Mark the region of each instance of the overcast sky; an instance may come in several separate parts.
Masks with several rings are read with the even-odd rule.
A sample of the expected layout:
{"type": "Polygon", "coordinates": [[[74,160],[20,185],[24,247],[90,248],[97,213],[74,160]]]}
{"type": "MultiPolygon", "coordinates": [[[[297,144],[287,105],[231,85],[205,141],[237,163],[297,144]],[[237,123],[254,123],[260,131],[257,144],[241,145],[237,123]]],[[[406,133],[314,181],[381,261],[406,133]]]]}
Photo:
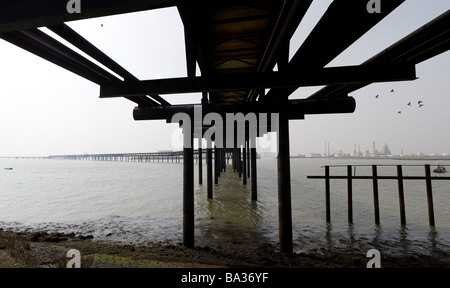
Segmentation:
{"type": "MultiPolygon", "coordinates": [[[[99,86],[4,41],[0,40],[0,155],[35,156],[92,153],[149,152],[180,149],[174,139],[178,130],[176,125],[158,121],[134,121],[132,115],[135,103],[125,99],[99,99],[99,86]]],[[[394,154],[405,153],[450,153],[450,135],[448,127],[450,122],[450,51],[429,60],[417,66],[418,81],[373,84],[350,94],[356,98],[357,108],[354,114],[308,116],[303,121],[291,121],[291,154],[316,152],[323,153],[325,149],[325,142],[330,142],[331,151],[343,150],[352,153],[356,143],[362,151],[371,150],[374,141],[379,150],[387,142],[394,154]],[[417,104],[420,99],[425,105],[419,109],[417,104]]],[[[186,76],[183,27],[177,9],[171,8],[79,21],[67,23],[73,28],[141,80],[186,76]]],[[[395,11],[327,66],[358,65],[443,13],[450,8],[450,0],[408,0],[395,11]]],[[[291,53],[294,53],[331,2],[327,0],[316,0],[291,41],[291,53]]],[[[200,96],[196,94],[164,96],[173,104],[199,102],[200,96]]],[[[321,87],[300,88],[289,98],[294,99],[305,98],[321,87]]]]}

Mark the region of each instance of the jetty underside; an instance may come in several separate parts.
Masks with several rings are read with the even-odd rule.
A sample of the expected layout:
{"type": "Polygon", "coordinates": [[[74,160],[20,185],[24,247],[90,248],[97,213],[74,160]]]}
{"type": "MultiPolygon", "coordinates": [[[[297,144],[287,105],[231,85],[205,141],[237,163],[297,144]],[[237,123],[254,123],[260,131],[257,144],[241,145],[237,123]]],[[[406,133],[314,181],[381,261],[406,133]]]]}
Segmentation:
{"type": "MultiPolygon", "coordinates": [[[[348,94],[371,83],[416,80],[415,65],[450,49],[450,10],[426,25],[360,65],[341,67],[325,67],[334,59],[402,4],[405,0],[381,0],[381,13],[370,13],[367,0],[334,0],[304,42],[291,59],[289,48],[291,38],[311,5],[313,0],[245,0],[239,1],[207,0],[93,0],[85,1],[49,0],[34,1],[14,0],[0,3],[0,38],[47,60],[99,85],[101,98],[123,97],[137,104],[133,112],[135,120],[165,120],[169,123],[178,112],[193,117],[195,109],[200,109],[203,116],[213,113],[224,116],[228,113],[261,114],[277,114],[277,125],[267,125],[265,132],[277,131],[278,137],[278,199],[280,252],[292,254],[291,188],[289,154],[289,120],[303,119],[306,114],[353,113],[357,102],[348,94]],[[184,26],[186,61],[186,77],[166,79],[139,79],[69,27],[71,21],[162,8],[177,7],[184,26]],[[185,105],[173,105],[165,99],[166,94],[202,92],[202,102],[185,105]],[[38,27],[46,27],[115,73],[111,73],[42,31],[38,27]],[[305,99],[288,99],[292,93],[302,86],[326,86],[305,99]],[[81,13],[68,13],[68,2],[81,2],[81,13]]],[[[203,138],[209,127],[200,119],[201,133],[194,136],[194,130],[183,121],[185,145],[183,153],[183,244],[189,247],[195,246],[194,223],[194,162],[193,137],[203,138]]],[[[259,133],[252,135],[246,130],[243,144],[234,142],[231,146],[214,142],[215,163],[231,154],[236,163],[242,163],[245,184],[249,174],[252,179],[252,199],[256,201],[256,147],[252,146],[255,137],[264,136],[259,133]]],[[[212,198],[212,142],[206,152],[208,197],[212,198]]],[[[233,130],[236,139],[240,132],[233,130]]]]}

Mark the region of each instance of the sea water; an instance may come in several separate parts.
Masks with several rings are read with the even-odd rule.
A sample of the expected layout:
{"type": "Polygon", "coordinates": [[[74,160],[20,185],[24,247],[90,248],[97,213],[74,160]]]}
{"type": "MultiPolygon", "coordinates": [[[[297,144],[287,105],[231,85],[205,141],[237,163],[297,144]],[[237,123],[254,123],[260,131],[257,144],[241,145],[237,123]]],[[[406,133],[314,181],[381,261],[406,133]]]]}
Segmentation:
{"type": "MultiPolygon", "coordinates": [[[[180,243],[182,238],[182,165],[175,163],[80,161],[72,160],[25,159],[0,159],[0,227],[18,230],[42,230],[93,235],[95,239],[116,241],[131,244],[144,244],[149,242],[180,243]],[[10,166],[14,170],[3,170],[10,166]]],[[[353,180],[353,224],[347,222],[347,180],[331,180],[331,224],[325,221],[325,189],[324,180],[308,179],[308,175],[324,175],[323,165],[344,165],[330,168],[332,175],[346,175],[345,165],[385,165],[378,168],[378,175],[396,175],[395,165],[402,164],[419,166],[405,166],[402,174],[406,176],[424,176],[424,167],[420,165],[435,162],[375,159],[307,159],[291,159],[292,210],[294,251],[298,252],[323,249],[344,250],[352,249],[367,250],[374,248],[393,255],[418,254],[430,255],[450,250],[450,181],[433,181],[434,210],[436,227],[429,226],[425,180],[404,180],[406,216],[406,226],[401,226],[397,184],[397,180],[379,180],[380,225],[375,225],[374,214],[372,180],[353,180]]],[[[242,179],[228,166],[227,172],[221,174],[218,185],[214,185],[213,199],[207,199],[206,182],[206,169],[203,169],[203,185],[198,184],[198,162],[195,166],[195,237],[197,245],[219,245],[224,242],[269,243],[276,245],[278,241],[277,163],[275,159],[258,159],[258,201],[251,201],[251,185],[242,185],[242,179]]],[[[357,176],[371,176],[371,167],[357,166],[353,172],[357,176]]]]}

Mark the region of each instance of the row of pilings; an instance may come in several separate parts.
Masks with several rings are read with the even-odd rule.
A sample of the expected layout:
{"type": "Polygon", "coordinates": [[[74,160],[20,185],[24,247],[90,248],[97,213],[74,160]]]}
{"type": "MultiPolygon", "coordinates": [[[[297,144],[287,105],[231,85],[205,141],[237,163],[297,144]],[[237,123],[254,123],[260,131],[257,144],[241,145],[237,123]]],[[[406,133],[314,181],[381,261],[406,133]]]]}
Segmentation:
{"type": "MultiPolygon", "coordinates": [[[[164,162],[181,163],[183,156],[183,151],[167,151],[165,152],[141,153],[123,153],[101,154],[91,154],[69,155],[63,155],[51,156],[47,157],[48,159],[67,160],[75,160],[98,161],[105,161],[128,162],[164,162]]],[[[196,150],[196,158],[199,157],[196,150]]]]}
{"type": "Polygon", "coordinates": [[[256,148],[251,148],[247,139],[244,144],[238,148],[213,148],[208,143],[208,148],[204,149],[200,148],[196,151],[191,148],[184,148],[183,153],[183,244],[188,247],[195,247],[194,222],[194,155],[198,155],[198,181],[201,186],[203,183],[203,154],[206,156],[207,199],[213,199],[213,186],[219,184],[220,175],[225,172],[231,161],[231,167],[238,175],[244,185],[248,185],[248,179],[251,178],[251,201],[257,201],[257,153],[256,148]]]}
{"type": "MultiPolygon", "coordinates": [[[[211,142],[207,144],[207,148],[193,149],[194,137],[185,137],[183,151],[174,151],[147,153],[90,154],[49,156],[48,159],[76,160],[134,162],[162,162],[183,163],[183,246],[190,247],[195,247],[194,222],[194,161],[198,161],[199,184],[203,185],[203,157],[206,157],[207,198],[213,200],[213,186],[219,184],[220,173],[225,172],[230,160],[233,171],[238,173],[240,181],[246,186],[251,179],[251,200],[256,202],[258,197],[257,188],[257,152],[255,147],[251,147],[248,138],[244,141],[244,144],[234,148],[218,148],[213,146],[211,142]]],[[[292,230],[291,191],[289,141],[289,123],[287,117],[280,117],[278,135],[278,154],[277,158],[278,188],[279,242],[280,252],[289,254],[293,252],[292,230]]]]}
{"type": "MultiPolygon", "coordinates": [[[[278,178],[278,212],[279,234],[279,247],[281,253],[292,254],[293,250],[292,219],[291,196],[290,161],[289,132],[289,116],[283,113],[279,115],[277,136],[278,140],[277,170],[278,178]]],[[[233,164],[233,169],[237,170],[242,178],[243,184],[247,184],[248,175],[250,174],[251,178],[252,192],[252,200],[257,201],[257,168],[256,161],[257,157],[256,148],[249,146],[248,136],[243,144],[233,146],[236,148],[218,148],[214,149],[215,159],[214,180],[217,185],[220,172],[225,170],[225,162],[232,158],[233,164]]],[[[195,247],[194,222],[194,155],[193,144],[193,139],[192,135],[184,135],[183,162],[183,242],[184,246],[191,247],[195,247]]],[[[212,173],[213,169],[212,160],[212,142],[207,142],[207,171],[208,198],[213,199],[212,173]]],[[[200,164],[199,170],[201,176],[202,168],[200,164]]],[[[200,144],[202,139],[198,139],[200,144]]]]}

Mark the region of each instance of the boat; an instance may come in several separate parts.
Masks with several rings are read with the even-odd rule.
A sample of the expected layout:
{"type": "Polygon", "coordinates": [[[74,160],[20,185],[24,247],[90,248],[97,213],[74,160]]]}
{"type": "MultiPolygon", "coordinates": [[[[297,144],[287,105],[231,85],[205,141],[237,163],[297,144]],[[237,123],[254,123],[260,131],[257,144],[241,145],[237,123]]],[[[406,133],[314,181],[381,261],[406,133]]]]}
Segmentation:
{"type": "Polygon", "coordinates": [[[13,170],[13,168],[4,168],[4,170],[13,170]]]}
{"type": "Polygon", "coordinates": [[[447,172],[445,167],[442,165],[440,165],[438,164],[437,168],[432,171],[435,173],[445,173],[447,172]]]}

